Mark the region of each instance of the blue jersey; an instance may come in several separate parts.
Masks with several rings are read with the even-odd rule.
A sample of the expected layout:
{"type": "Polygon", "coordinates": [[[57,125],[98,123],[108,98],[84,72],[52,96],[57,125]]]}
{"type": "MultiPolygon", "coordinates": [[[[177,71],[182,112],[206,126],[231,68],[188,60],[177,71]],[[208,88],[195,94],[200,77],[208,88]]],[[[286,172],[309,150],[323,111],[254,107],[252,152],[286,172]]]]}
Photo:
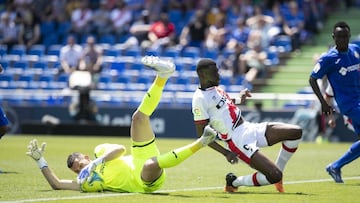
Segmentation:
{"type": "Polygon", "coordinates": [[[6,126],[10,123],[9,122],[5,114],[0,107],[0,127],[2,126],[6,126]]]}
{"type": "Polygon", "coordinates": [[[326,53],[321,56],[318,62],[315,66],[311,74],[312,77],[319,79],[327,76],[329,82],[333,89],[334,93],[334,97],[338,105],[340,111],[345,115],[358,106],[360,101],[360,74],[359,70],[360,64],[360,49],[357,45],[353,44],[349,44],[348,51],[344,52],[339,52],[336,48],[332,48],[326,53]]]}

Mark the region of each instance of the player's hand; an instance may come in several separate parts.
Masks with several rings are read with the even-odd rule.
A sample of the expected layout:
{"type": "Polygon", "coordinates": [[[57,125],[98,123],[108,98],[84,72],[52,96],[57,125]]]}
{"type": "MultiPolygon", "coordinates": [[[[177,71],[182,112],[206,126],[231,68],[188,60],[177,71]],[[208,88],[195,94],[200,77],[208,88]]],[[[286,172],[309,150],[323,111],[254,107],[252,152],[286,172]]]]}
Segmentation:
{"type": "Polygon", "coordinates": [[[97,165],[93,162],[91,162],[81,170],[77,178],[77,182],[80,184],[82,184],[86,181],[89,181],[91,177],[91,174],[95,169],[97,165]]]}
{"type": "Polygon", "coordinates": [[[46,143],[44,142],[42,143],[41,148],[38,148],[38,143],[36,139],[34,139],[30,141],[28,147],[27,146],[28,150],[26,153],[26,155],[30,156],[32,158],[36,161],[39,161],[43,156],[43,154],[45,150],[46,143]]]}
{"type": "Polygon", "coordinates": [[[247,97],[251,97],[252,96],[250,92],[251,91],[247,89],[249,88],[247,88],[243,89],[241,92],[240,90],[240,94],[241,104],[244,103],[247,97]]]}
{"type": "Polygon", "coordinates": [[[236,153],[229,151],[228,151],[226,155],[226,158],[229,163],[234,164],[238,163],[238,158],[236,153]]]}

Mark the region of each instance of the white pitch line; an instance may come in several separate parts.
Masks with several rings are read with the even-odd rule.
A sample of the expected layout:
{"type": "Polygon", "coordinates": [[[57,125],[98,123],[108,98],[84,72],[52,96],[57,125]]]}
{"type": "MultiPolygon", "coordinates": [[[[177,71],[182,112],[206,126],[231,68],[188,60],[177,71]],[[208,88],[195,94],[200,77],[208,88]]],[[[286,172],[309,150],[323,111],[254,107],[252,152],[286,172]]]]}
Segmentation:
{"type": "MultiPolygon", "coordinates": [[[[75,196],[56,198],[50,198],[28,199],[21,200],[7,201],[0,201],[0,203],[16,203],[35,202],[39,202],[65,200],[86,199],[98,198],[103,197],[124,196],[135,195],[139,193],[108,193],[106,194],[102,193],[98,193],[96,194],[89,195],[83,196],[75,196]]],[[[179,189],[165,190],[161,190],[155,192],[162,193],[176,192],[187,191],[203,191],[210,190],[223,189],[223,186],[219,187],[213,187],[191,188],[179,189]]],[[[314,180],[308,180],[292,181],[284,182],[284,185],[295,184],[309,183],[326,182],[331,182],[334,180],[332,179],[316,179],[314,180]]],[[[345,177],[347,178],[343,178],[343,180],[353,180],[360,179],[360,177],[345,177]]]]}

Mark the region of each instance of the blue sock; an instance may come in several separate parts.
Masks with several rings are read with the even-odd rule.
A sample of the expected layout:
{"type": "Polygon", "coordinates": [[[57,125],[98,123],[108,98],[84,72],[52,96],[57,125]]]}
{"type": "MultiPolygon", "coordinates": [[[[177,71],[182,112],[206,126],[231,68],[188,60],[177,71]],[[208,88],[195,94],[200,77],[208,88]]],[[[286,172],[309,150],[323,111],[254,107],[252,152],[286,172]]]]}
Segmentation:
{"type": "Polygon", "coordinates": [[[356,141],[358,142],[353,143],[349,150],[339,159],[333,163],[332,164],[333,167],[336,168],[340,169],[341,168],[345,165],[351,162],[356,159],[360,156],[360,141],[356,141]]]}

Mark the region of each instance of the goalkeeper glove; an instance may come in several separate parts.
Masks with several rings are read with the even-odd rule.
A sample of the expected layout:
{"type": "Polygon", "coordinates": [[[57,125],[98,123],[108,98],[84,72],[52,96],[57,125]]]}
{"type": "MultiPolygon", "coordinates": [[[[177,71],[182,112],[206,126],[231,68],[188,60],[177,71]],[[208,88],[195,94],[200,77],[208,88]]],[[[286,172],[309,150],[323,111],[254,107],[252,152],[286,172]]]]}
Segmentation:
{"type": "Polygon", "coordinates": [[[102,157],[100,157],[92,161],[86,166],[81,170],[77,178],[77,180],[78,184],[82,184],[86,181],[90,181],[91,179],[91,173],[95,170],[98,165],[104,163],[104,158],[102,157]]]}
{"type": "Polygon", "coordinates": [[[28,150],[26,153],[26,155],[30,156],[32,158],[37,162],[40,169],[41,169],[48,166],[46,161],[43,156],[43,154],[45,150],[46,143],[44,142],[42,143],[41,148],[38,148],[38,143],[36,139],[34,139],[30,141],[28,146],[28,150]]]}

